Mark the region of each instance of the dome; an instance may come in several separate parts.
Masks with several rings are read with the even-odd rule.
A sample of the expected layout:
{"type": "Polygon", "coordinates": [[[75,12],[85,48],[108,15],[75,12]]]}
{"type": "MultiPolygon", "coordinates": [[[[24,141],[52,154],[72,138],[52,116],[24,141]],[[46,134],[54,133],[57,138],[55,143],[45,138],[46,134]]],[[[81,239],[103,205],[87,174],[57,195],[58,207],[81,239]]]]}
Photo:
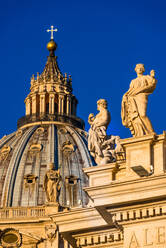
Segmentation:
{"type": "MultiPolygon", "coordinates": [[[[84,129],[84,122],[76,114],[77,105],[78,101],[72,92],[72,81],[71,76],[67,77],[67,74],[63,75],[60,71],[54,53],[50,53],[44,70],[39,76],[39,72],[36,78],[32,75],[30,92],[25,100],[25,115],[17,121],[18,130],[11,134],[3,137],[0,141],[0,204],[2,208],[9,207],[17,207],[38,206],[46,204],[53,200],[49,200],[46,184],[47,174],[51,171],[57,173],[60,177],[59,187],[60,187],[58,198],[54,199],[60,206],[69,208],[76,207],[84,207],[88,202],[87,197],[83,191],[83,187],[87,186],[87,179],[83,172],[83,168],[92,166],[92,161],[87,148],[87,134],[84,129]],[[50,163],[54,168],[50,170],[50,163]]],[[[56,179],[50,177],[51,183],[56,179]]],[[[53,194],[53,189],[49,189],[53,194]]]]}
{"type": "Polygon", "coordinates": [[[91,166],[92,162],[87,149],[87,135],[85,131],[75,127],[72,125],[62,124],[59,122],[55,123],[48,123],[36,125],[26,126],[11,134],[4,137],[0,140],[0,148],[1,146],[0,155],[1,180],[0,197],[1,207],[14,206],[36,206],[46,204],[46,194],[43,186],[44,182],[44,177],[49,167],[49,163],[55,163],[55,169],[59,168],[62,179],[62,188],[60,194],[59,202],[61,206],[71,207],[74,206],[85,206],[87,203],[87,199],[82,189],[87,184],[87,180],[84,175],[82,169],[83,168],[91,166]],[[72,193],[72,186],[66,185],[71,183],[72,178],[76,178],[77,183],[76,187],[77,191],[73,199],[72,193]]]}

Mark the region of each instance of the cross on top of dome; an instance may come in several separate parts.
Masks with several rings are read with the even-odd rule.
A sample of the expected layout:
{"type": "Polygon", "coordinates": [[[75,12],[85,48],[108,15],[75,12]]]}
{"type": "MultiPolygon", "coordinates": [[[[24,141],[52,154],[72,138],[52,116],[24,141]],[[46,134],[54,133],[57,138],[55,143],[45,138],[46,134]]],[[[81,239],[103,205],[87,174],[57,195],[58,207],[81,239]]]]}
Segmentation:
{"type": "Polygon", "coordinates": [[[54,38],[53,33],[58,31],[59,30],[55,28],[55,30],[53,25],[52,24],[51,29],[47,29],[47,32],[51,32],[51,40],[55,39],[54,38]]]}

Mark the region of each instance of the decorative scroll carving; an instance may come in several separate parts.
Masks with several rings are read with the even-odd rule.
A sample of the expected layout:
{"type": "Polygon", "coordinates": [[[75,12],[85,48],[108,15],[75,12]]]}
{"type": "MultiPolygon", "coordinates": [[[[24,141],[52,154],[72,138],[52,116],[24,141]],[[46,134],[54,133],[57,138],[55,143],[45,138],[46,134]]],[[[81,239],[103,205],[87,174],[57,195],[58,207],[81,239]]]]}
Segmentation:
{"type": "Polygon", "coordinates": [[[120,144],[120,137],[118,136],[108,135],[107,136],[106,131],[111,119],[109,111],[107,109],[107,102],[105,99],[101,99],[97,101],[97,108],[99,112],[95,117],[94,114],[90,114],[88,120],[88,121],[91,126],[90,130],[89,131],[88,144],[88,148],[91,154],[94,158],[97,164],[105,164],[116,161],[116,153],[119,153],[123,151],[122,147],[120,144]]]}
{"type": "Polygon", "coordinates": [[[23,132],[23,130],[22,129],[18,129],[17,133],[16,131],[16,136],[22,136],[23,132]]]}
{"type": "Polygon", "coordinates": [[[4,145],[0,151],[0,162],[3,161],[5,161],[7,158],[11,150],[11,147],[6,145],[4,145]]]}
{"type": "Polygon", "coordinates": [[[50,224],[52,225],[49,225],[45,226],[46,238],[50,243],[51,241],[51,245],[53,243],[56,238],[57,234],[57,232],[58,230],[56,225],[50,224]]]}
{"type": "Polygon", "coordinates": [[[38,156],[39,158],[40,154],[40,153],[43,147],[42,144],[37,144],[36,141],[33,141],[34,143],[30,145],[28,153],[28,157],[32,160],[33,158],[38,156]]]}
{"type": "Polygon", "coordinates": [[[58,132],[60,132],[62,134],[67,134],[69,132],[64,128],[63,127],[59,129],[58,132]]]}
{"type": "Polygon", "coordinates": [[[10,248],[13,247],[20,247],[22,243],[22,235],[16,230],[12,228],[8,228],[8,229],[3,230],[0,235],[0,245],[2,245],[2,247],[10,248]]]}
{"type": "Polygon", "coordinates": [[[64,142],[62,146],[62,150],[65,156],[69,156],[70,155],[75,151],[75,146],[69,141],[65,141],[67,142],[64,142]]]}
{"type": "Polygon", "coordinates": [[[59,197],[61,186],[60,184],[61,178],[59,170],[54,170],[54,164],[52,163],[49,164],[49,169],[46,173],[44,179],[44,189],[46,193],[47,201],[50,202],[58,203],[59,201],[59,197]]]}
{"type": "Polygon", "coordinates": [[[32,154],[40,152],[42,149],[43,148],[41,144],[32,144],[29,149],[30,153],[32,153],[32,154]]]}
{"type": "Polygon", "coordinates": [[[38,127],[40,128],[37,128],[36,133],[40,135],[44,133],[45,131],[46,130],[42,127],[38,127]]]}
{"type": "Polygon", "coordinates": [[[146,114],[147,105],[148,101],[148,95],[153,93],[154,90],[156,86],[157,81],[155,78],[155,74],[154,70],[151,70],[150,75],[143,75],[145,69],[143,64],[137,64],[135,68],[135,70],[137,74],[137,78],[133,79],[131,82],[129,90],[124,94],[122,101],[122,107],[121,112],[122,124],[128,128],[129,128],[131,132],[134,137],[154,133],[154,131],[151,123],[149,119],[146,114]]]}

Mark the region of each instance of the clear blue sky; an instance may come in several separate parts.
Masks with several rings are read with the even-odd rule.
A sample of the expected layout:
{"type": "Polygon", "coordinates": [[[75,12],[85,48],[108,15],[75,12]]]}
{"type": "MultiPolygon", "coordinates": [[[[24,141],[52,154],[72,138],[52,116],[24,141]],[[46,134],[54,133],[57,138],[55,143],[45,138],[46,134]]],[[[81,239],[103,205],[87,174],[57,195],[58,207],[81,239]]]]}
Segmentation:
{"type": "Polygon", "coordinates": [[[113,134],[117,134],[124,138],[130,136],[130,131],[122,126],[120,114],[121,108],[121,100],[123,95],[128,89],[131,80],[136,77],[134,69],[137,63],[144,63],[146,71],[149,75],[150,69],[155,69],[158,82],[156,89],[153,94],[149,96],[148,111],[148,115],[152,122],[154,129],[159,135],[166,127],[165,101],[166,97],[166,61],[166,1],[141,0],[137,1],[117,0],[88,0],[81,1],[55,0],[40,1],[30,0],[26,1],[14,0],[1,2],[0,21],[1,38],[0,41],[0,57],[1,61],[0,72],[0,82],[1,86],[0,103],[1,108],[0,121],[1,126],[0,131],[0,137],[13,131],[16,130],[17,119],[24,115],[24,99],[29,92],[31,75],[43,70],[48,54],[46,45],[49,40],[50,36],[46,31],[51,25],[56,26],[59,30],[55,37],[58,47],[56,53],[61,71],[71,74],[73,79],[73,83],[74,93],[79,101],[78,108],[78,116],[85,120],[87,129],[89,128],[87,121],[88,116],[91,112],[96,114],[96,101],[101,98],[107,99],[112,118],[108,132],[113,134]]]}

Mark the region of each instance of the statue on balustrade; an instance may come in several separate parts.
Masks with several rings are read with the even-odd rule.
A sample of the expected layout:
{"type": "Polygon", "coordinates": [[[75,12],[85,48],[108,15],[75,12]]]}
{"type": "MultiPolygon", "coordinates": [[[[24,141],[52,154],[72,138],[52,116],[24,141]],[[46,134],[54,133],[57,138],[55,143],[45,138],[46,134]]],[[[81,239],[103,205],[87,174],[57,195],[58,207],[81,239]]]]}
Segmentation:
{"type": "Polygon", "coordinates": [[[97,109],[99,112],[95,117],[94,114],[90,114],[88,120],[88,121],[90,125],[88,141],[88,148],[90,152],[90,153],[94,158],[96,163],[100,165],[109,163],[117,161],[116,160],[116,153],[117,153],[122,151],[122,147],[120,144],[120,138],[119,136],[107,135],[106,131],[111,119],[110,113],[109,112],[107,108],[107,102],[105,99],[101,99],[97,101],[97,109]]]}
{"type": "Polygon", "coordinates": [[[44,189],[46,193],[47,201],[50,202],[58,203],[59,201],[59,196],[61,187],[60,183],[61,181],[61,177],[59,171],[60,170],[54,170],[54,164],[52,163],[49,164],[49,169],[46,173],[44,179],[44,189]]]}
{"type": "Polygon", "coordinates": [[[137,74],[137,78],[133,79],[131,82],[129,90],[124,94],[122,101],[122,107],[121,112],[122,124],[130,129],[131,132],[134,137],[150,134],[154,133],[154,131],[151,123],[149,119],[146,114],[148,99],[148,95],[152,93],[154,90],[156,86],[157,81],[155,78],[155,71],[151,69],[150,75],[142,75],[145,71],[144,65],[142,64],[137,64],[135,68],[135,70],[137,74]]]}

